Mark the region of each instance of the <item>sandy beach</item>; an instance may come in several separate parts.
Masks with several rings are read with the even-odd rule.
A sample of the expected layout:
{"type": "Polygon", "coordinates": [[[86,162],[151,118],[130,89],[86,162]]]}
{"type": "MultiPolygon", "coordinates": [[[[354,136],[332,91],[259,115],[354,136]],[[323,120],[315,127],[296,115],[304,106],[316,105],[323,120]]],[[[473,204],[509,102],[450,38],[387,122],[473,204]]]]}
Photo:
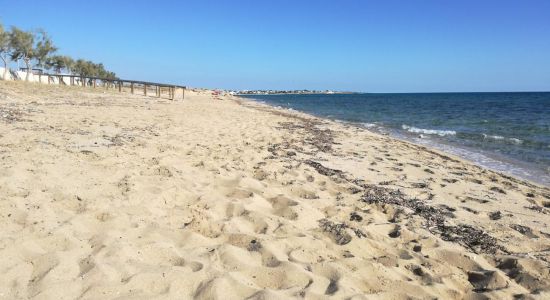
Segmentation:
{"type": "Polygon", "coordinates": [[[214,96],[211,91],[187,91],[184,102],[178,94],[175,101],[98,89],[0,81],[0,299],[296,299],[550,299],[550,188],[484,169],[454,156],[378,134],[351,125],[324,120],[293,111],[282,110],[234,96],[214,96]]]}

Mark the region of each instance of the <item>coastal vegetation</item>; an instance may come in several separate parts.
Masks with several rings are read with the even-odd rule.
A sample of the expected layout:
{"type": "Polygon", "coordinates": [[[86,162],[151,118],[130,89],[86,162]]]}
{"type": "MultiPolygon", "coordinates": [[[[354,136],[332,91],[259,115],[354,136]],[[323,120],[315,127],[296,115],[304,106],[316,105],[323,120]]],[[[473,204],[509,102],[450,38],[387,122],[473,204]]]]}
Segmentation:
{"type": "Polygon", "coordinates": [[[69,56],[56,54],[58,50],[50,36],[43,29],[26,31],[12,25],[11,30],[6,30],[4,26],[0,23],[0,59],[2,60],[4,69],[2,77],[5,80],[9,71],[9,63],[22,61],[25,65],[26,76],[24,80],[29,81],[29,77],[34,68],[39,68],[41,73],[44,70],[50,70],[58,74],[71,74],[89,77],[97,77],[109,79],[115,79],[117,78],[115,73],[106,69],[102,63],[96,63],[89,60],[81,59],[74,59],[69,56]]]}

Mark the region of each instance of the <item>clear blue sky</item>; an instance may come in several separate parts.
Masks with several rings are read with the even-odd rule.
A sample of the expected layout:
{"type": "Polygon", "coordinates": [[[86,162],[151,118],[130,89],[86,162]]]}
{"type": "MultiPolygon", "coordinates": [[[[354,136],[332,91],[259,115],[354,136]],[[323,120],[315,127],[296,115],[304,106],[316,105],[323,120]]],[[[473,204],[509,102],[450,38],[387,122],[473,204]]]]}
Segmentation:
{"type": "Polygon", "coordinates": [[[493,91],[550,91],[550,0],[513,0],[439,1],[435,0],[371,1],[259,1],[74,1],[16,1],[0,0],[0,20],[6,26],[16,25],[25,29],[43,28],[51,34],[61,53],[102,62],[122,78],[166,82],[201,87],[236,89],[329,89],[374,92],[493,91]]]}

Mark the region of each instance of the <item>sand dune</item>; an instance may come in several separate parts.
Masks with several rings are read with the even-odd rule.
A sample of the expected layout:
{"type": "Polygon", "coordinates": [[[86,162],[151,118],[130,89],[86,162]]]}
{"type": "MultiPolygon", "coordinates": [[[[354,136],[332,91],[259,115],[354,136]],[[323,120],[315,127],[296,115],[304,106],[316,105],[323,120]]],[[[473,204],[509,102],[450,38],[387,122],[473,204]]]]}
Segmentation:
{"type": "Polygon", "coordinates": [[[88,88],[50,86],[0,81],[0,298],[69,299],[121,298],[126,299],[283,299],[294,298],[321,299],[433,299],[511,299],[515,297],[546,299],[550,298],[550,189],[483,169],[455,157],[358,128],[227,96],[214,96],[208,91],[186,93],[186,101],[172,101],[88,88]]]}

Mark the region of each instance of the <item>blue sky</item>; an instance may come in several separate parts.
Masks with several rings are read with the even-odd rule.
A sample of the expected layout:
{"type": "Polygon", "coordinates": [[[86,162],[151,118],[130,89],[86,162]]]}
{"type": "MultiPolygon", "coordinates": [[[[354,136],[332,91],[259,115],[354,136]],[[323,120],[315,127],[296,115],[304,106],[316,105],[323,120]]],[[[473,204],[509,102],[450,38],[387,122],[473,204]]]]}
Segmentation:
{"type": "Polygon", "coordinates": [[[550,91],[550,1],[485,0],[481,1],[428,1],[360,1],[162,1],[16,1],[0,0],[0,20],[6,26],[14,25],[26,29],[43,28],[51,34],[61,53],[101,62],[122,78],[172,83],[200,87],[235,89],[328,89],[373,92],[501,91],[550,91]]]}

